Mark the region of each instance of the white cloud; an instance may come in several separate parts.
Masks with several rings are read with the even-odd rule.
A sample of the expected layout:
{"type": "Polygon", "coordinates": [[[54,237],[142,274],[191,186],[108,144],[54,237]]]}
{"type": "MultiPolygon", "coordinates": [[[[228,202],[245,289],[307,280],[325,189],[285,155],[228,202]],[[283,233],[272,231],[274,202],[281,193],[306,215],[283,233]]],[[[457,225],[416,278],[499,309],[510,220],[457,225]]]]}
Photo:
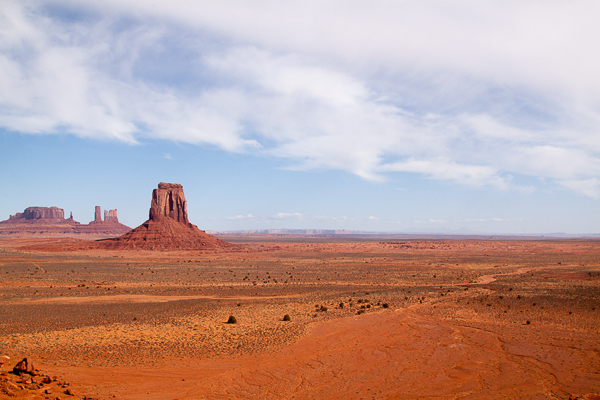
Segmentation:
{"type": "Polygon", "coordinates": [[[226,218],[229,220],[251,220],[257,218],[252,215],[253,214],[248,214],[246,215],[239,215],[226,218]]]}
{"type": "Polygon", "coordinates": [[[598,198],[600,170],[600,77],[600,53],[591,50],[600,48],[600,3],[590,1],[562,3],[505,1],[461,2],[389,2],[306,1],[212,2],[113,0],[93,4],[56,0],[43,3],[4,1],[0,7],[0,126],[17,132],[41,134],[67,132],[83,137],[138,143],[148,138],[212,146],[228,151],[272,156],[291,160],[293,169],[340,169],[370,180],[383,180],[392,173],[412,173],[465,185],[514,188],[513,174],[546,178],[579,193],[598,198]],[[61,17],[66,9],[71,17],[61,17]]]}
{"type": "Polygon", "coordinates": [[[591,179],[579,180],[569,180],[559,181],[564,186],[581,194],[595,198],[600,200],[600,179],[596,178],[589,178],[591,179]]]}
{"type": "Polygon", "coordinates": [[[274,219],[280,220],[283,219],[299,219],[303,218],[302,214],[298,213],[277,213],[271,217],[274,219]]]}

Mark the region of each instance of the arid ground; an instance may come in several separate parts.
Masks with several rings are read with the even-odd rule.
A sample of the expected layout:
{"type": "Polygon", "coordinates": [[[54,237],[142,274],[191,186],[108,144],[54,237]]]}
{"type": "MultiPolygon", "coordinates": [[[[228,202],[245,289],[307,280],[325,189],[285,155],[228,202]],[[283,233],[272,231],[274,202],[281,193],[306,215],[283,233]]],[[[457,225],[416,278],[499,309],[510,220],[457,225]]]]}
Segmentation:
{"type": "Polygon", "coordinates": [[[600,391],[600,240],[487,241],[479,240],[350,240],[264,237],[228,237],[244,247],[222,252],[181,251],[177,252],[75,250],[65,251],[74,238],[0,239],[0,353],[11,357],[0,369],[0,398],[101,399],[318,399],[433,399],[568,399],[600,391]],[[7,373],[23,357],[29,357],[42,374],[57,378],[48,383],[7,373]],[[236,318],[237,324],[226,323],[230,315],[236,318]]]}

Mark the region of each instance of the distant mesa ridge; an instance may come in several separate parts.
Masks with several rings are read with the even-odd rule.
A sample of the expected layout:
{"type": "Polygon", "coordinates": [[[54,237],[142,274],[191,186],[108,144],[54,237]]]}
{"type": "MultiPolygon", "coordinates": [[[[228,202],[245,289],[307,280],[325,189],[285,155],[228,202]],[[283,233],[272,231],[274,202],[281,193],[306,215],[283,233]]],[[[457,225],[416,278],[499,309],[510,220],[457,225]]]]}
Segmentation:
{"type": "Polygon", "coordinates": [[[28,207],[21,213],[10,215],[9,219],[0,222],[0,235],[50,235],[83,234],[105,235],[110,236],[120,235],[130,230],[129,227],[118,222],[117,210],[107,210],[104,214],[104,220],[100,219],[101,211],[99,206],[95,206],[95,219],[86,225],[78,222],[73,219],[72,212],[69,219],[65,219],[63,209],[54,206],[52,207],[28,207]]]}
{"type": "Polygon", "coordinates": [[[25,209],[23,213],[17,213],[14,215],[10,215],[9,220],[18,220],[22,219],[27,220],[48,220],[52,219],[63,220],[64,218],[64,210],[54,206],[52,207],[29,207],[25,209]]]}
{"type": "Polygon", "coordinates": [[[204,232],[189,222],[187,211],[187,204],[181,184],[161,182],[153,191],[148,220],[136,228],[117,238],[98,242],[99,246],[109,249],[175,250],[183,249],[190,250],[205,250],[225,248],[233,249],[239,246],[228,243],[204,232]]]}

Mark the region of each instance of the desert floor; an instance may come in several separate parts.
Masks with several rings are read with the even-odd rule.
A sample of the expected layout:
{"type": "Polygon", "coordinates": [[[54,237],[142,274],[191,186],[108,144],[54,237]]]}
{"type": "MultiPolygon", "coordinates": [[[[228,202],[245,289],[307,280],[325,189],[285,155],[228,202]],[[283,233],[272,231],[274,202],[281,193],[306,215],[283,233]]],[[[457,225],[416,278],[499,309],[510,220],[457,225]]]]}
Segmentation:
{"type": "Polygon", "coordinates": [[[191,251],[158,252],[142,251],[63,251],[74,239],[62,238],[0,238],[0,353],[11,357],[0,369],[0,398],[63,399],[222,399],[245,398],[268,399],[379,399],[386,398],[409,399],[565,399],[600,391],[600,240],[491,241],[411,240],[395,241],[237,237],[244,250],[218,253],[191,251]],[[9,374],[15,363],[28,356],[42,373],[56,378],[50,384],[9,374]],[[230,314],[237,319],[237,324],[226,324],[230,314]]]}

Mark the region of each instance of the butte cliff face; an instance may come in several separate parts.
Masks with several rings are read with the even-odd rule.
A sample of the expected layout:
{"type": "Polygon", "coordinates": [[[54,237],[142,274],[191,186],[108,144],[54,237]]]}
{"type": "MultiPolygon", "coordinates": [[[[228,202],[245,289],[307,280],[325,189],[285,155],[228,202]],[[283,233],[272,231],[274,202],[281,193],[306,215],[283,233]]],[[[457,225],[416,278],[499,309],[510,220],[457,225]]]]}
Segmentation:
{"type": "Polygon", "coordinates": [[[64,210],[57,207],[27,207],[23,213],[17,213],[9,217],[9,221],[31,221],[36,220],[38,221],[55,220],[61,221],[64,220],[64,210]]]}
{"type": "Polygon", "coordinates": [[[148,220],[141,225],[120,237],[114,239],[98,242],[101,247],[109,249],[134,249],[157,250],[174,250],[178,249],[197,250],[206,250],[224,248],[234,248],[238,246],[223,241],[200,230],[194,225],[189,222],[187,214],[187,203],[183,191],[182,185],[178,184],[161,182],[153,191],[148,220]]]}
{"type": "Polygon", "coordinates": [[[187,213],[187,205],[181,184],[167,183],[160,182],[158,188],[153,190],[151,206],[149,214],[149,220],[154,221],[162,221],[168,218],[184,224],[189,224],[187,213]]]}

